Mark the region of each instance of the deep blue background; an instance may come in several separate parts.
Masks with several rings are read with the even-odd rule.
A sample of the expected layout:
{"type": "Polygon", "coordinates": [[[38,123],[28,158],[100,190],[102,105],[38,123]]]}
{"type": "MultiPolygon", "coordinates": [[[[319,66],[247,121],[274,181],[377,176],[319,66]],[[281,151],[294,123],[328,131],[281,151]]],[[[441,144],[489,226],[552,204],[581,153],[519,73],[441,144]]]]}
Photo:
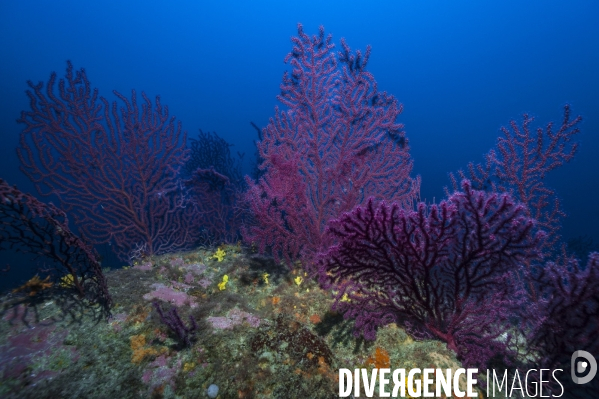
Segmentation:
{"type": "Polygon", "coordinates": [[[560,120],[565,102],[584,118],[579,137],[580,149],[575,161],[550,175],[549,185],[557,190],[567,214],[563,232],[566,239],[586,233],[599,242],[599,210],[597,198],[599,191],[599,1],[409,1],[301,1],[291,2],[237,1],[5,1],[0,4],[0,176],[28,192],[34,189],[18,169],[19,162],[15,152],[21,127],[16,122],[21,110],[27,109],[26,80],[46,81],[53,70],[63,76],[68,58],[77,68],[85,67],[92,84],[111,100],[113,88],[128,95],[131,89],[143,90],[151,96],[158,94],[192,137],[199,129],[214,131],[237,146],[233,149],[252,155],[255,132],[249,121],[264,127],[273,113],[282,73],[287,67],[282,61],[291,48],[290,37],[296,34],[299,21],[310,35],[318,32],[318,26],[323,24],[337,45],[344,36],[352,48],[374,47],[368,68],[378,81],[379,88],[395,95],[406,107],[400,120],[405,124],[417,173],[422,176],[422,199],[439,201],[448,182],[447,173],[465,167],[469,161],[478,161],[494,145],[501,126],[526,112],[537,117],[537,125],[560,120]]]}

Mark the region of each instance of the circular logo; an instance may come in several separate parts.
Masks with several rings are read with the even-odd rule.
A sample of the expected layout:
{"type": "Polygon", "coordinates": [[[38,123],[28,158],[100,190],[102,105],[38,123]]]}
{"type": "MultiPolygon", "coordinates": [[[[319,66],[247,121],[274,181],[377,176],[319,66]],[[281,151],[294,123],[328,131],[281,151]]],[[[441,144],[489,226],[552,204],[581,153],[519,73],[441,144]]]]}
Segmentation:
{"type": "Polygon", "coordinates": [[[591,381],[595,376],[597,372],[597,363],[595,359],[589,352],[582,350],[577,350],[572,354],[571,361],[571,376],[574,383],[579,384],[585,384],[591,381]],[[588,374],[583,377],[578,377],[577,374],[585,373],[588,369],[588,374]],[[581,358],[586,359],[581,361],[576,361],[581,358]]]}

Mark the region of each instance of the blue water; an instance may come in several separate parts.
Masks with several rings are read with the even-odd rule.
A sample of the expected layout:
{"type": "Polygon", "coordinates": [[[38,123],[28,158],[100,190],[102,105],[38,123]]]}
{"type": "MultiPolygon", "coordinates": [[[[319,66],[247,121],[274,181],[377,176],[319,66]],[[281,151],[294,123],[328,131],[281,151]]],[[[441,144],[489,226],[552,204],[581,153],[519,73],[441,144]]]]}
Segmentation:
{"type": "Polygon", "coordinates": [[[396,96],[405,108],[402,117],[414,161],[414,172],[422,176],[422,200],[439,202],[448,183],[447,173],[465,167],[469,161],[478,162],[495,143],[501,127],[526,112],[536,117],[537,126],[561,119],[564,104],[571,104],[573,115],[583,115],[579,152],[572,162],[548,176],[549,186],[556,189],[567,215],[562,232],[565,240],[584,234],[599,243],[599,211],[595,205],[599,190],[599,23],[599,3],[595,1],[539,1],[485,2],[329,1],[324,6],[315,1],[287,2],[233,2],[183,1],[172,3],[148,1],[62,2],[4,2],[0,3],[0,176],[28,193],[36,190],[19,169],[15,151],[22,126],[16,123],[21,111],[29,108],[26,80],[46,81],[53,70],[63,76],[68,58],[77,69],[84,66],[93,85],[112,101],[112,89],[128,95],[132,88],[160,98],[192,138],[199,130],[214,131],[247,154],[245,167],[248,172],[256,134],[249,121],[263,128],[273,114],[282,74],[288,67],[282,61],[291,48],[290,37],[297,34],[297,23],[301,21],[307,34],[315,34],[323,24],[337,45],[343,36],[354,50],[373,45],[369,67],[381,89],[396,96]]]}

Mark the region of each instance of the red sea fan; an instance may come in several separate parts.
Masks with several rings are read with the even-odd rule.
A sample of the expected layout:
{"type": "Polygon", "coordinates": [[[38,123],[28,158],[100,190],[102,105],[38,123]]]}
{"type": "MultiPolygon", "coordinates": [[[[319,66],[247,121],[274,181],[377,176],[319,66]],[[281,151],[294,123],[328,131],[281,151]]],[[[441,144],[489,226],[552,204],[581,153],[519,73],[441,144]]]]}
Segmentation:
{"type": "Polygon", "coordinates": [[[342,53],[335,55],[331,35],[325,37],[324,28],[320,28],[319,34],[309,37],[299,24],[297,37],[292,38],[293,49],[284,60],[292,66],[292,71],[284,73],[279,99],[288,109],[282,110],[276,109],[276,113],[262,133],[258,148],[263,176],[258,183],[248,182],[250,187],[246,199],[255,217],[255,223],[244,230],[244,239],[263,250],[268,246],[276,259],[283,258],[289,263],[300,258],[310,270],[317,253],[332,244],[325,230],[328,221],[362,203],[369,197],[392,200],[410,208],[419,193],[419,179],[411,179],[412,163],[402,125],[397,120],[403,108],[394,97],[378,90],[374,77],[366,69],[370,51],[353,53],[342,39],[342,53]]]}

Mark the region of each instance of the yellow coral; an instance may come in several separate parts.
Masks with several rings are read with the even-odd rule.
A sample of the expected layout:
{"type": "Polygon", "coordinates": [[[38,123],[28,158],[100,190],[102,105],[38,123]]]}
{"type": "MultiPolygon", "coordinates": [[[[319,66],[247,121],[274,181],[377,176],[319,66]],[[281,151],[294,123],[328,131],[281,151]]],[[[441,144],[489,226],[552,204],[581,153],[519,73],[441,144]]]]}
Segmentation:
{"type": "Polygon", "coordinates": [[[186,372],[192,371],[195,367],[195,363],[191,362],[188,362],[184,364],[183,371],[186,372]]]}
{"type": "Polygon", "coordinates": [[[212,258],[216,258],[218,262],[222,262],[223,261],[226,254],[226,253],[222,248],[218,248],[214,255],[213,254],[212,258]]]}
{"type": "Polygon", "coordinates": [[[146,343],[145,335],[141,334],[139,335],[134,335],[130,337],[130,345],[132,350],[135,350],[140,348],[144,346],[146,343]]]}
{"type": "Polygon", "coordinates": [[[73,285],[74,281],[74,278],[72,274],[70,274],[63,276],[61,279],[60,286],[64,288],[67,288],[73,285]]]}
{"type": "MultiPolygon", "coordinates": [[[[416,397],[412,396],[408,393],[409,380],[408,377],[405,377],[404,385],[406,388],[406,398],[411,399],[416,399],[416,397]]],[[[414,381],[413,380],[412,388],[415,392],[417,388],[417,387],[414,381]]]]}
{"type": "Polygon", "coordinates": [[[53,283],[49,282],[50,276],[47,276],[45,280],[40,280],[39,276],[36,275],[28,281],[22,286],[17,288],[12,291],[13,293],[21,291],[29,291],[29,296],[34,296],[38,293],[48,288],[52,287],[53,283]]]}
{"type": "Polygon", "coordinates": [[[145,348],[146,340],[145,335],[141,334],[139,335],[135,335],[130,337],[130,346],[133,352],[132,355],[132,363],[138,364],[142,362],[147,356],[155,356],[159,353],[153,348],[145,348]]]}
{"type": "Polygon", "coordinates": [[[226,285],[228,281],[229,280],[228,275],[224,275],[223,278],[222,282],[218,284],[218,287],[221,291],[226,289],[226,285]]]}
{"type": "Polygon", "coordinates": [[[382,368],[390,368],[390,358],[389,354],[384,348],[376,347],[374,354],[367,359],[366,364],[371,365],[375,368],[379,369],[382,368]]]}

